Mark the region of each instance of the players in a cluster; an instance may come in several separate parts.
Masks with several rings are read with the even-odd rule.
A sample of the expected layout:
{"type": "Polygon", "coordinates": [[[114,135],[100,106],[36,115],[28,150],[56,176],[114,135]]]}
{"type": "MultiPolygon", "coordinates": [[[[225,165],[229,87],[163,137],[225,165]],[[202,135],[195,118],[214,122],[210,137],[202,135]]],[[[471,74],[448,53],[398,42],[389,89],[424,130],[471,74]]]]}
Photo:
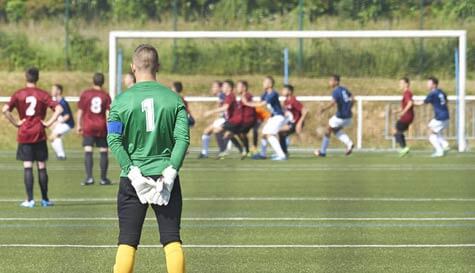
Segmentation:
{"type": "Polygon", "coordinates": [[[85,162],[85,168],[86,176],[82,184],[85,186],[94,184],[93,171],[93,146],[99,148],[100,156],[100,185],[110,185],[111,181],[107,178],[108,162],[107,126],[106,119],[110,107],[111,99],[108,93],[102,88],[105,79],[103,73],[95,73],[92,80],[94,86],[82,92],[78,103],[77,120],[77,132],[83,136],[83,142],[85,162]]]}

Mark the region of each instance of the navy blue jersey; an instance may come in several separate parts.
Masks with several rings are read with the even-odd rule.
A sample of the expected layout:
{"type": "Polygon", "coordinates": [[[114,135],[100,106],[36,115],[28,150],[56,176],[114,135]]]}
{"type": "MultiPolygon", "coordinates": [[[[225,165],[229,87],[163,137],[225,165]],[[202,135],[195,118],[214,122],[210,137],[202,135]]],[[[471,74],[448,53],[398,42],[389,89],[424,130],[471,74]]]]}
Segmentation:
{"type": "Polygon", "coordinates": [[[263,101],[267,102],[267,106],[273,116],[279,115],[283,115],[283,112],[282,107],[279,100],[279,94],[274,90],[273,89],[270,93],[265,91],[261,97],[261,101],[263,101]]]}
{"type": "Polygon", "coordinates": [[[332,94],[332,99],[336,102],[337,106],[336,118],[337,117],[343,119],[347,119],[352,117],[352,103],[353,105],[352,98],[351,100],[352,95],[346,88],[341,86],[337,86],[334,90],[332,94]]]}
{"type": "Polygon", "coordinates": [[[219,105],[222,105],[224,101],[226,96],[224,92],[220,91],[222,92],[219,92],[217,96],[218,98],[219,105]]]}
{"type": "Polygon", "coordinates": [[[61,100],[59,102],[63,109],[63,111],[61,114],[61,116],[69,115],[69,118],[65,123],[69,125],[70,128],[74,128],[75,124],[72,112],[68,103],[64,98],[61,98],[61,100]]]}
{"type": "Polygon", "coordinates": [[[424,101],[424,103],[428,104],[432,104],[434,111],[436,121],[437,120],[444,121],[449,119],[449,112],[447,102],[447,95],[442,90],[437,88],[437,89],[432,90],[427,96],[424,101]]]}

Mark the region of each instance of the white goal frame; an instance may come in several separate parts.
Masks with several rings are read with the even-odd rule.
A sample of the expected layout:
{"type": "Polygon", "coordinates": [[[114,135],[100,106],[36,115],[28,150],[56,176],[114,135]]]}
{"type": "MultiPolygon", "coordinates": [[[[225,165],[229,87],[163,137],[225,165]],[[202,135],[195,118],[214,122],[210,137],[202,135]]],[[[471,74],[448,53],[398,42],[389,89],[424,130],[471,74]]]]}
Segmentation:
{"type": "Polygon", "coordinates": [[[458,129],[457,133],[458,137],[457,143],[459,152],[466,152],[467,144],[465,134],[465,99],[466,77],[466,68],[467,34],[466,30],[378,30],[374,31],[111,31],[109,34],[109,90],[111,97],[114,98],[116,93],[117,73],[117,49],[118,39],[207,39],[245,39],[250,38],[257,39],[270,38],[279,39],[304,38],[308,39],[323,38],[355,39],[372,38],[458,38],[459,66],[459,76],[457,80],[458,95],[457,102],[458,107],[457,111],[458,115],[458,129]]]}

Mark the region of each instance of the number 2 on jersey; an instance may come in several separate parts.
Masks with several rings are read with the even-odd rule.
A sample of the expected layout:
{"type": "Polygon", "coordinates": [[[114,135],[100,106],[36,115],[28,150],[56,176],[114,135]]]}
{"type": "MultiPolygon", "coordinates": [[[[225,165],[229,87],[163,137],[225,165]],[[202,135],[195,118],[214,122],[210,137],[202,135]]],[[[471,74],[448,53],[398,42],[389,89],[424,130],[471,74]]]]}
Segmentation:
{"type": "Polygon", "coordinates": [[[37,104],[37,100],[36,97],[32,96],[27,96],[25,100],[25,101],[28,105],[28,106],[25,113],[27,117],[28,116],[34,116],[35,114],[35,109],[37,104]]]}
{"type": "Polygon", "coordinates": [[[153,131],[155,129],[154,114],[154,101],[152,98],[148,98],[144,100],[143,100],[141,104],[142,108],[142,112],[145,112],[146,126],[146,131],[149,132],[153,131]]]}

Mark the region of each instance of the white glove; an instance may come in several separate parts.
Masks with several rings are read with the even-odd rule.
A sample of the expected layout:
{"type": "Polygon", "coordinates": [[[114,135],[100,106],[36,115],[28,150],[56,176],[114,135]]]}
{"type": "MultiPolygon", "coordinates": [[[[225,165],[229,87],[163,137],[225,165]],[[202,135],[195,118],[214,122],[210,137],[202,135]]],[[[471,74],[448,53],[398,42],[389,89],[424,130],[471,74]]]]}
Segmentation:
{"type": "Polygon", "coordinates": [[[154,194],[150,197],[149,202],[151,204],[155,204],[160,206],[164,206],[168,205],[170,197],[170,192],[166,189],[168,188],[164,187],[163,177],[161,176],[157,181],[153,181],[156,183],[155,188],[154,194]]]}
{"type": "Polygon", "coordinates": [[[143,177],[141,173],[139,168],[135,166],[132,166],[127,176],[131,181],[131,183],[134,188],[141,203],[144,204],[148,203],[148,200],[153,193],[156,189],[155,184],[152,185],[150,184],[156,182],[149,178],[143,177]]]}
{"type": "Polygon", "coordinates": [[[167,192],[171,193],[173,188],[174,182],[178,174],[176,168],[175,170],[172,166],[168,166],[162,173],[164,186],[169,191],[167,192]]]}

